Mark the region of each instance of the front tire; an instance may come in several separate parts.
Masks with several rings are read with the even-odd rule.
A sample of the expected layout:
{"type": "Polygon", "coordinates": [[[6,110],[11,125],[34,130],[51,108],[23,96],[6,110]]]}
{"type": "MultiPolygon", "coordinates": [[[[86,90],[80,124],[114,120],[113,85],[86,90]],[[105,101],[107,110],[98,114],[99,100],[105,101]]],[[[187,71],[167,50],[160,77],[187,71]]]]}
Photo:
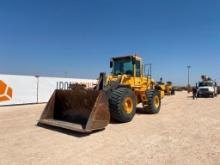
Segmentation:
{"type": "Polygon", "coordinates": [[[122,87],[114,90],[111,94],[110,99],[109,97],[109,102],[111,118],[119,122],[123,123],[130,122],[133,118],[136,112],[136,99],[135,95],[131,89],[123,87],[122,87]]]}

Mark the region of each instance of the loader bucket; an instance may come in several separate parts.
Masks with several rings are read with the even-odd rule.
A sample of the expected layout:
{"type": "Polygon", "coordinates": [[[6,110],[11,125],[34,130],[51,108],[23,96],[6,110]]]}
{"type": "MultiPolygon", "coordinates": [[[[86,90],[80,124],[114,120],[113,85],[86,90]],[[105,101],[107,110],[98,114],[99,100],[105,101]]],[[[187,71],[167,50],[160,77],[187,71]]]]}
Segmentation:
{"type": "Polygon", "coordinates": [[[88,133],[92,132],[92,131],[104,129],[109,123],[110,119],[110,115],[108,105],[108,100],[105,92],[101,91],[97,91],[92,89],[77,89],[73,90],[55,90],[55,91],[50,99],[43,112],[39,121],[40,124],[44,124],[48,125],[67,129],[79,132],[88,133]]]}

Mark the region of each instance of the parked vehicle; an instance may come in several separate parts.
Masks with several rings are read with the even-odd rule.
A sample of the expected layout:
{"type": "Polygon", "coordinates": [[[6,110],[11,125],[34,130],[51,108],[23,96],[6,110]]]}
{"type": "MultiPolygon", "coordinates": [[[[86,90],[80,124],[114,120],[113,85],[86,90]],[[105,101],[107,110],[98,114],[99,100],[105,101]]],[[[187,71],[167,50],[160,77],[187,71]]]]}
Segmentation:
{"type": "Polygon", "coordinates": [[[202,77],[202,81],[198,82],[197,87],[197,97],[216,97],[218,94],[217,83],[215,81],[208,77],[203,75],[202,77]]]}

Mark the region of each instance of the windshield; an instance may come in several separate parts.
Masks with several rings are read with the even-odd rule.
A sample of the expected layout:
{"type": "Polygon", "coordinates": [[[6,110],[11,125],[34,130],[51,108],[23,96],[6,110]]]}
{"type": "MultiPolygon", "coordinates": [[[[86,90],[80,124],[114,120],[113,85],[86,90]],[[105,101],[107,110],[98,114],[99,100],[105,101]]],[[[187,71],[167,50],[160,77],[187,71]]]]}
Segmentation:
{"type": "Polygon", "coordinates": [[[209,86],[213,86],[213,83],[211,82],[199,82],[199,87],[209,86]]]}
{"type": "Polygon", "coordinates": [[[123,75],[121,74],[133,75],[133,67],[132,60],[130,59],[116,59],[115,61],[114,59],[113,66],[113,75],[123,75]]]}

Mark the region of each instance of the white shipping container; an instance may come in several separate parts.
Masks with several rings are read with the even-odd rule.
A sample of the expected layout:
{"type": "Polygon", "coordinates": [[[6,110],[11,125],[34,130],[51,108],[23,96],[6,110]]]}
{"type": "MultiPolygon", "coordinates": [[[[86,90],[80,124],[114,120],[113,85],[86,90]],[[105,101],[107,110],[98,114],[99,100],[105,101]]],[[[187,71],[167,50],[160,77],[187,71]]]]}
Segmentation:
{"type": "MultiPolygon", "coordinates": [[[[0,101],[0,105],[5,105],[22,104],[33,103],[37,103],[37,79],[33,76],[27,76],[9,75],[2,75],[1,73],[0,78],[1,82],[2,82],[3,82],[9,87],[12,89],[12,96],[10,99],[6,100],[2,100],[0,101]]],[[[5,92],[0,94],[1,95],[6,95],[7,91],[6,90],[8,89],[5,89],[5,92]]],[[[1,87],[2,89],[4,85],[1,83],[1,87]]]]}
{"type": "Polygon", "coordinates": [[[39,77],[38,95],[38,101],[39,103],[44,102],[48,102],[50,97],[56,88],[57,89],[68,89],[70,84],[77,83],[81,84],[85,84],[88,87],[93,87],[97,82],[97,80],[85,79],[80,79],[68,78],[64,78],[46,77],[39,77]]]}
{"type": "Polygon", "coordinates": [[[55,89],[68,89],[70,84],[75,83],[84,84],[88,87],[94,87],[94,84],[98,83],[97,82],[97,80],[87,79],[62,78],[54,77],[40,77],[30,76],[14,75],[10,75],[0,74],[0,106],[5,105],[26,104],[35,103],[39,103],[48,102],[48,101],[55,89]]]}

